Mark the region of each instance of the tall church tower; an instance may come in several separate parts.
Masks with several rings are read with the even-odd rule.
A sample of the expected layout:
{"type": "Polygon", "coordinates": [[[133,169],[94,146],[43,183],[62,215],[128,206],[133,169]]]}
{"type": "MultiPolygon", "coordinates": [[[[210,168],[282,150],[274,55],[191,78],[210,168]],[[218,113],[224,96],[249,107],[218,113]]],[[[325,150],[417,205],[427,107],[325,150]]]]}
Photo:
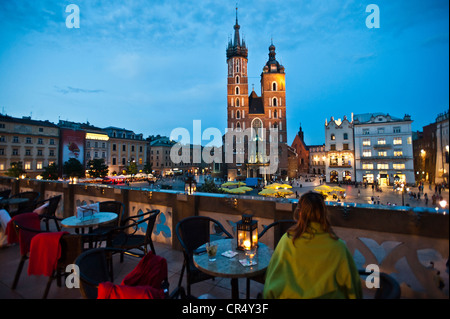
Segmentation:
{"type": "MultiPolygon", "coordinates": [[[[247,69],[248,57],[248,50],[244,41],[240,39],[240,28],[236,12],[236,22],[234,26],[234,39],[229,40],[226,52],[228,68],[227,83],[227,129],[244,131],[250,127],[255,134],[250,137],[266,144],[265,149],[253,149],[251,153],[244,141],[244,154],[245,163],[227,163],[227,175],[229,179],[244,179],[250,177],[260,177],[266,180],[274,176],[261,175],[261,168],[268,167],[267,160],[269,155],[272,138],[269,132],[269,128],[276,128],[278,132],[277,138],[278,146],[277,171],[274,175],[281,177],[287,176],[288,164],[288,152],[287,139],[286,114],[285,68],[276,60],[275,46],[271,44],[269,48],[269,58],[261,74],[261,93],[259,97],[254,90],[249,94],[247,69]],[[262,129],[265,133],[260,136],[256,133],[258,128],[262,129]]],[[[234,155],[242,154],[233,142],[234,155]]]]}
{"type": "Polygon", "coordinates": [[[230,39],[228,45],[226,52],[228,68],[227,91],[228,128],[234,129],[239,128],[245,129],[245,122],[242,121],[248,113],[248,77],[247,72],[248,54],[248,50],[245,44],[245,41],[240,39],[240,27],[238,23],[237,10],[236,8],[236,23],[234,27],[234,40],[230,39]]]}

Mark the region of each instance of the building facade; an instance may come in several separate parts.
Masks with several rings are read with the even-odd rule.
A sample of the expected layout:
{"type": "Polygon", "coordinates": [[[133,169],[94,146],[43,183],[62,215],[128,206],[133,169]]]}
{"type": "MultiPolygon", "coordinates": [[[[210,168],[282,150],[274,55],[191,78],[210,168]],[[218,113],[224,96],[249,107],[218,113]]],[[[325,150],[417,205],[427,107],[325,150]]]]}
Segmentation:
{"type": "Polygon", "coordinates": [[[26,172],[27,177],[34,178],[42,174],[45,167],[58,162],[59,146],[59,130],[58,126],[48,121],[33,120],[29,117],[16,118],[0,114],[0,174],[4,176],[13,163],[22,162],[22,167],[26,172]]]}
{"type": "Polygon", "coordinates": [[[449,111],[439,114],[436,119],[436,160],[435,183],[437,184],[442,183],[448,186],[449,182],[449,111]]]}
{"type": "Polygon", "coordinates": [[[309,174],[320,175],[325,175],[326,173],[326,166],[325,164],[327,159],[326,154],[325,148],[325,144],[321,145],[312,145],[308,146],[309,154],[309,174]]]}
{"type": "Polygon", "coordinates": [[[325,155],[326,159],[325,164],[325,168],[326,182],[331,183],[348,183],[355,182],[355,158],[353,118],[349,121],[345,115],[343,120],[339,119],[335,120],[332,116],[330,121],[325,123],[325,155]]]}
{"type": "Polygon", "coordinates": [[[242,179],[249,177],[260,177],[266,180],[275,177],[286,177],[288,173],[288,154],[286,116],[286,102],[285,69],[276,59],[275,47],[272,43],[269,47],[269,58],[263,69],[261,76],[261,93],[259,97],[253,88],[249,95],[247,66],[248,62],[248,50],[244,41],[240,39],[240,27],[236,16],[236,23],[234,27],[234,39],[229,41],[226,53],[228,69],[227,80],[227,120],[228,130],[225,136],[225,152],[232,150],[233,154],[233,162],[226,162],[227,180],[242,179]],[[276,164],[278,168],[275,173],[269,174],[262,173],[268,166],[270,152],[276,152],[278,156],[276,164]],[[249,140],[262,147],[249,148],[249,140]],[[243,161],[237,158],[242,155],[243,161]]]}
{"type": "Polygon", "coordinates": [[[388,114],[376,113],[354,115],[353,120],[354,130],[355,162],[356,182],[373,183],[380,185],[391,185],[402,182],[411,185],[415,185],[415,180],[413,154],[411,125],[412,121],[410,116],[406,115],[402,118],[397,118],[388,114]]]}
{"type": "Polygon", "coordinates": [[[108,162],[109,164],[109,174],[111,175],[115,174],[119,175],[123,174],[127,174],[127,168],[135,164],[137,169],[137,173],[142,172],[147,161],[147,141],[143,138],[143,134],[137,134],[130,130],[114,127],[107,127],[102,130],[109,136],[109,148],[108,152],[110,157],[108,162]]]}
{"type": "MultiPolygon", "coordinates": [[[[289,177],[296,178],[303,174],[309,173],[309,150],[307,146],[304,141],[304,133],[302,130],[301,125],[299,130],[291,146],[295,150],[296,156],[296,164],[297,168],[296,169],[297,171],[294,177],[291,173],[289,177]]],[[[288,156],[293,158],[295,156],[288,156]]],[[[292,169],[288,170],[292,172],[292,169]]]]}

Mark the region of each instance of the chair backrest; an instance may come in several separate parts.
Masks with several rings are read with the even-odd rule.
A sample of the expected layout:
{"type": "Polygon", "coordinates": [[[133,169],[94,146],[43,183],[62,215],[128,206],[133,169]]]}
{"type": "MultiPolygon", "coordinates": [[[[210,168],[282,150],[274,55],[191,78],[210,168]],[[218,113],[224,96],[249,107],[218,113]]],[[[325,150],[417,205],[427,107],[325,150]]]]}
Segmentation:
{"type": "Polygon", "coordinates": [[[107,251],[105,248],[89,249],[82,253],[76,258],[75,263],[78,266],[80,283],[80,291],[83,297],[89,299],[96,299],[97,295],[98,285],[102,282],[112,281],[109,270],[107,259],[107,251]]]}
{"type": "Polygon", "coordinates": [[[225,229],[221,223],[209,217],[205,216],[192,216],[184,219],[177,223],[176,228],[176,234],[185,252],[186,253],[191,256],[194,249],[210,241],[210,237],[211,223],[221,231],[227,238],[232,238],[232,235],[227,231],[225,229]]]}
{"type": "MultiPolygon", "coordinates": [[[[380,288],[377,289],[374,296],[375,299],[399,299],[401,295],[401,290],[400,286],[396,280],[391,276],[385,273],[381,272],[379,274],[380,284],[380,288]]],[[[359,270],[360,276],[367,276],[373,274],[364,270],[359,270]]]]}
{"type": "Polygon", "coordinates": [[[6,190],[0,191],[0,198],[8,198],[10,196],[11,190],[10,189],[6,190]]]}
{"type": "Polygon", "coordinates": [[[287,230],[297,223],[296,222],[295,220],[278,220],[264,227],[263,231],[259,234],[259,238],[263,237],[269,229],[273,228],[274,230],[274,248],[276,247],[278,243],[281,238],[287,231],[287,230]]]}
{"type": "Polygon", "coordinates": [[[31,192],[22,192],[11,196],[10,198],[25,198],[29,199],[28,201],[17,205],[18,207],[17,212],[20,213],[27,212],[31,212],[35,209],[36,203],[39,197],[40,197],[40,193],[38,192],[33,192],[29,191],[31,192]]]}
{"type": "Polygon", "coordinates": [[[118,216],[116,223],[119,227],[123,224],[124,218],[124,205],[122,202],[118,201],[102,201],[104,202],[99,202],[99,211],[102,212],[112,212],[117,214],[118,216]]]}

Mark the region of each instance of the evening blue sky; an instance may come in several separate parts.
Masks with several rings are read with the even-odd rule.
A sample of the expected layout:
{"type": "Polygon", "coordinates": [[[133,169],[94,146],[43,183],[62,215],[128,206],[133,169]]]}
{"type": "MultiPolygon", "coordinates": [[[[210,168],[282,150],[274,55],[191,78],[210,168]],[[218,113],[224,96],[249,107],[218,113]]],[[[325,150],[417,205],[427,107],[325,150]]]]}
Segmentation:
{"type": "MultiPolygon", "coordinates": [[[[225,50],[234,25],[236,0],[181,1],[131,0],[73,0],[67,1],[39,0],[1,0],[0,5],[0,112],[17,117],[28,116],[57,123],[59,119],[90,123],[98,127],[116,126],[147,135],[169,135],[174,128],[183,127],[192,132],[193,120],[202,120],[202,130],[212,126],[224,133],[226,126],[226,83],[227,70],[225,50]],[[80,7],[80,29],[66,28],[66,6],[72,3],[80,7]]],[[[346,0],[282,0],[238,1],[240,31],[249,49],[248,63],[249,89],[254,85],[256,93],[260,94],[260,74],[268,58],[268,48],[272,40],[276,47],[277,59],[286,67],[286,89],[288,144],[292,143],[301,122],[307,145],[324,144],[324,120],[368,112],[383,112],[398,117],[411,114],[415,131],[434,121],[437,115],[449,110],[449,0],[372,0],[368,1],[346,0]],[[366,5],[377,4],[380,9],[380,29],[368,29],[366,25],[366,5]]]]}

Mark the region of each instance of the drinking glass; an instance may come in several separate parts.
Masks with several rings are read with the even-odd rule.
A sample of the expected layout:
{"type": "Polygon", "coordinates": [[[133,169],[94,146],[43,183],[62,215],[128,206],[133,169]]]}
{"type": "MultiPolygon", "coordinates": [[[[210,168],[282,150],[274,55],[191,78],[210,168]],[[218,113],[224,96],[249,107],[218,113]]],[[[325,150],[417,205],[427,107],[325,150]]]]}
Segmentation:
{"type": "Polygon", "coordinates": [[[217,243],[212,243],[208,242],[207,244],[206,242],[206,248],[208,255],[210,263],[216,260],[217,249],[218,247],[217,243]]]}

